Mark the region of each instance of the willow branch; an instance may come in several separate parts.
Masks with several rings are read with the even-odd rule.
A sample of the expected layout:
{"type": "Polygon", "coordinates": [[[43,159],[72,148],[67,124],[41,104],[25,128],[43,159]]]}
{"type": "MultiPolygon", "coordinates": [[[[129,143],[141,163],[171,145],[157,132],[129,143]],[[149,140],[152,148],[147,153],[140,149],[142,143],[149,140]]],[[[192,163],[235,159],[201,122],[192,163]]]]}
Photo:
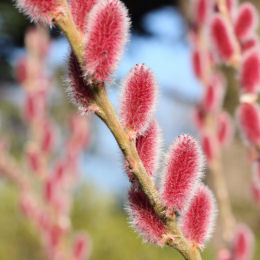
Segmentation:
{"type": "MultiPolygon", "coordinates": [[[[97,109],[96,114],[107,126],[114,136],[129,165],[130,170],[134,175],[139,184],[140,187],[149,200],[157,215],[164,221],[167,226],[168,232],[173,235],[174,239],[169,239],[165,241],[166,244],[178,250],[186,260],[200,260],[201,258],[199,250],[186,240],[183,236],[178,226],[176,218],[168,218],[165,214],[165,208],[161,203],[158,191],[145,169],[138,155],[135,144],[123,128],[108,97],[104,84],[93,83],[92,88],[95,98],[96,104],[101,109],[97,109]]],[[[78,32],[70,14],[69,10],[55,17],[54,21],[64,33],[68,40],[75,55],[83,68],[84,67],[83,46],[83,40],[82,35],[78,32]]]]}

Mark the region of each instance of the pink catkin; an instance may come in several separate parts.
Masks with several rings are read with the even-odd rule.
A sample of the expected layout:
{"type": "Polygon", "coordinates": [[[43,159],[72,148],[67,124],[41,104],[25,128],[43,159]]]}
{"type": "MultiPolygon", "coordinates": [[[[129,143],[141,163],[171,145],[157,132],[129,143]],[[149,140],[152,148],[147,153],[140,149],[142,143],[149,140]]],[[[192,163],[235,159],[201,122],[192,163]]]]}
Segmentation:
{"type": "Polygon", "coordinates": [[[214,226],[215,218],[215,210],[216,212],[215,204],[215,200],[211,191],[205,186],[201,184],[197,189],[195,194],[191,201],[189,206],[183,216],[181,225],[182,231],[185,237],[190,241],[194,243],[198,246],[203,247],[205,242],[210,236],[214,226]]]}
{"type": "Polygon", "coordinates": [[[204,125],[205,111],[200,107],[196,107],[194,111],[193,117],[194,115],[194,121],[198,129],[201,129],[199,130],[203,129],[204,125]]]}
{"type": "Polygon", "coordinates": [[[51,21],[52,17],[50,17],[50,12],[55,12],[59,6],[59,1],[57,0],[16,0],[16,1],[18,8],[26,14],[30,16],[34,21],[39,22],[47,23],[51,24],[51,21]]]}
{"type": "Polygon", "coordinates": [[[94,98],[94,97],[89,84],[84,80],[83,76],[82,71],[75,55],[71,52],[69,59],[68,69],[68,73],[70,82],[70,86],[68,90],[69,95],[70,95],[73,100],[73,102],[81,107],[86,110],[87,110],[94,98]]]}
{"type": "Polygon", "coordinates": [[[145,135],[139,136],[136,140],[136,146],[138,154],[143,163],[144,166],[146,170],[149,175],[154,176],[155,174],[158,162],[159,150],[160,143],[159,128],[158,123],[154,120],[153,120],[144,134],[145,135]]]}
{"type": "Polygon", "coordinates": [[[215,136],[207,133],[203,133],[201,137],[201,139],[203,151],[205,155],[208,162],[212,162],[216,158],[218,149],[218,142],[215,136]]]}
{"type": "Polygon", "coordinates": [[[86,70],[89,76],[94,76],[97,80],[102,81],[109,80],[109,76],[114,72],[117,64],[121,56],[122,51],[127,39],[129,27],[129,20],[126,8],[123,3],[118,0],[104,0],[95,5],[89,14],[89,18],[86,30],[88,33],[85,48],[85,52],[86,70]]]}
{"type": "Polygon", "coordinates": [[[223,101],[225,87],[226,85],[223,76],[219,73],[215,73],[211,78],[209,83],[205,91],[202,102],[203,106],[205,111],[216,112],[218,112],[220,109],[222,105],[223,101]]]}
{"type": "Polygon", "coordinates": [[[243,58],[239,77],[240,79],[240,83],[242,92],[247,93],[258,93],[260,89],[260,56],[259,52],[255,49],[251,51],[246,53],[245,54],[243,58]]]}
{"type": "Polygon", "coordinates": [[[198,79],[200,79],[202,75],[202,71],[201,56],[198,50],[194,50],[192,54],[192,59],[193,69],[195,74],[198,79]]]}
{"type": "Polygon", "coordinates": [[[231,254],[229,250],[225,248],[223,249],[221,249],[218,251],[217,260],[232,260],[231,254]]]}
{"type": "Polygon", "coordinates": [[[260,110],[258,106],[256,105],[251,104],[247,103],[241,103],[238,109],[237,115],[238,121],[242,135],[245,139],[248,142],[254,145],[255,144],[259,144],[260,142],[260,110]]]}
{"type": "Polygon", "coordinates": [[[195,0],[195,11],[194,9],[195,16],[195,20],[197,24],[202,25],[205,23],[208,17],[210,9],[210,1],[206,0],[195,0]]]}
{"type": "Polygon", "coordinates": [[[184,208],[187,204],[193,193],[195,187],[201,176],[202,164],[203,162],[201,153],[200,148],[197,143],[193,138],[188,135],[181,135],[174,141],[169,150],[166,160],[166,166],[165,173],[163,177],[162,200],[166,206],[182,212],[184,208]]]}
{"type": "Polygon", "coordinates": [[[232,56],[234,52],[234,47],[233,43],[231,39],[231,34],[226,24],[224,19],[219,15],[215,15],[212,20],[210,26],[210,34],[212,38],[212,41],[220,57],[226,61],[228,61],[232,56]]]}
{"type": "Polygon", "coordinates": [[[84,32],[86,27],[87,19],[89,13],[94,6],[94,5],[98,3],[99,0],[70,0],[70,8],[73,19],[79,31],[84,32]]]}
{"type": "Polygon", "coordinates": [[[146,197],[141,190],[137,189],[133,186],[132,186],[128,193],[129,207],[129,211],[131,223],[143,237],[147,241],[155,244],[159,244],[162,237],[166,232],[166,228],[163,222],[159,219],[149,201],[146,197]]]}
{"type": "Polygon", "coordinates": [[[233,258],[231,259],[238,260],[247,260],[251,258],[253,249],[254,239],[252,232],[246,225],[242,224],[240,224],[237,228],[235,232],[232,251],[233,258]]]}
{"type": "Polygon", "coordinates": [[[257,185],[257,183],[255,183],[254,179],[251,184],[251,192],[254,200],[257,205],[260,206],[260,185],[257,185]]]}
{"type": "Polygon", "coordinates": [[[244,53],[253,49],[253,48],[257,48],[259,45],[259,40],[257,36],[255,35],[253,35],[253,36],[242,42],[241,45],[242,54],[244,55],[244,53]]]}
{"type": "Polygon", "coordinates": [[[123,125],[127,130],[131,131],[135,134],[139,135],[143,133],[147,128],[152,118],[152,115],[155,105],[157,90],[157,84],[155,78],[153,74],[149,68],[142,64],[137,64],[128,74],[122,88],[121,101],[120,114],[120,118],[123,125]]]}
{"type": "Polygon", "coordinates": [[[50,121],[46,120],[47,121],[43,122],[42,136],[41,141],[41,148],[43,152],[47,153],[51,153],[54,148],[55,144],[55,129],[53,125],[52,125],[50,121]]]}
{"type": "Polygon", "coordinates": [[[245,39],[254,32],[258,24],[257,17],[257,13],[254,6],[250,3],[245,3],[240,5],[235,22],[234,29],[235,33],[238,38],[238,39],[243,40],[245,39]]]}
{"type": "Polygon", "coordinates": [[[232,120],[228,113],[224,112],[222,112],[218,115],[217,122],[217,132],[218,140],[221,146],[227,146],[231,142],[233,135],[233,127],[232,120]]]}
{"type": "Polygon", "coordinates": [[[74,257],[75,260],[82,260],[86,259],[89,254],[90,247],[89,246],[89,241],[88,237],[85,234],[81,233],[83,234],[78,234],[75,239],[74,244],[74,249],[73,253],[74,257]]]}
{"type": "Polygon", "coordinates": [[[25,57],[21,57],[17,62],[15,73],[16,73],[16,78],[19,83],[22,84],[26,81],[28,75],[27,74],[27,61],[25,57]]]}

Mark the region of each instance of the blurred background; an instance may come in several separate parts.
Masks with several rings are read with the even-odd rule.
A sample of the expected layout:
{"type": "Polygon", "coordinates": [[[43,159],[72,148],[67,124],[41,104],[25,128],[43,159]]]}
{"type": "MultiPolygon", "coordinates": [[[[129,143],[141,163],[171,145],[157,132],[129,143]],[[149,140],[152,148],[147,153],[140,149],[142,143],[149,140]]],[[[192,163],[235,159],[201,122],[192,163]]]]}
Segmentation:
{"type": "MultiPolygon", "coordinates": [[[[118,107],[119,93],[118,83],[136,63],[144,63],[152,69],[156,76],[160,87],[156,115],[163,132],[163,152],[169,146],[175,137],[182,133],[188,133],[197,137],[192,115],[194,107],[200,102],[202,91],[200,84],[194,76],[191,63],[191,49],[187,37],[188,24],[187,17],[188,0],[170,1],[172,0],[150,1],[124,0],[132,20],[132,28],[131,37],[121,62],[109,88],[109,95],[116,108],[118,107]]],[[[75,191],[75,201],[72,212],[73,229],[84,229],[88,231],[92,239],[93,249],[90,259],[125,259],[137,260],[154,259],[181,259],[175,251],[169,248],[160,249],[148,244],[143,244],[141,239],[128,224],[127,215],[125,211],[128,186],[128,180],[124,172],[121,153],[113,137],[104,124],[93,116],[91,120],[91,143],[84,153],[81,159],[81,183],[75,191]]],[[[10,140],[12,154],[19,159],[23,150],[23,145],[26,141],[26,129],[22,120],[21,109],[24,99],[24,91],[16,81],[14,68],[19,58],[25,53],[24,42],[24,34],[32,25],[13,5],[10,0],[1,0],[0,5],[0,134],[10,140]]],[[[2,177],[0,183],[0,259],[11,260],[45,259],[36,234],[26,219],[19,211],[17,205],[17,193],[15,187],[2,177]]],[[[236,136],[231,146],[223,151],[223,168],[231,196],[233,209],[238,220],[245,222],[256,232],[257,242],[256,250],[254,259],[259,259],[260,249],[260,212],[252,201],[249,190],[250,180],[250,166],[247,162],[245,149],[236,136]]],[[[48,73],[54,78],[50,103],[52,116],[59,126],[61,135],[66,131],[68,114],[75,110],[65,93],[67,83],[66,66],[69,49],[68,43],[58,29],[54,27],[50,32],[52,39],[50,51],[48,55],[48,73]]],[[[237,102],[237,89],[232,70],[225,69],[228,79],[228,92],[225,101],[225,109],[233,115],[237,102]]],[[[214,238],[203,254],[205,259],[214,259],[214,238]]],[[[259,9],[260,1],[252,1],[259,9]]],[[[206,177],[206,181],[210,184],[210,179],[206,177]]],[[[63,150],[62,146],[57,148],[63,150]]]]}

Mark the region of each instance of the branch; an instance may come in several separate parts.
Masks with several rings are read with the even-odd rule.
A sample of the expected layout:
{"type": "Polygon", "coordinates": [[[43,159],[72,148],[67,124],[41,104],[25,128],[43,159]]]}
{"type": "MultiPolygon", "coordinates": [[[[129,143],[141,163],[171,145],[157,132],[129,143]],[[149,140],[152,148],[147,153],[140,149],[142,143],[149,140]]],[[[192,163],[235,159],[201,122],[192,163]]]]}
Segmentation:
{"type": "MultiPolygon", "coordinates": [[[[169,234],[171,234],[174,239],[170,238],[166,238],[165,243],[170,246],[178,250],[186,260],[200,260],[201,258],[199,250],[184,238],[178,226],[176,217],[167,217],[165,213],[165,208],[161,203],[158,191],[151,179],[148,175],[138,155],[135,144],[123,128],[107,95],[104,84],[101,84],[94,82],[91,87],[95,97],[95,101],[98,107],[96,114],[107,126],[114,136],[121,150],[129,164],[129,168],[136,178],[140,187],[149,200],[156,213],[166,224],[169,234]]],[[[84,67],[83,60],[83,52],[82,48],[83,44],[83,38],[79,32],[78,33],[67,6],[67,12],[60,14],[55,17],[54,21],[60,28],[63,31],[69,42],[73,51],[82,67],[84,67]]]]}

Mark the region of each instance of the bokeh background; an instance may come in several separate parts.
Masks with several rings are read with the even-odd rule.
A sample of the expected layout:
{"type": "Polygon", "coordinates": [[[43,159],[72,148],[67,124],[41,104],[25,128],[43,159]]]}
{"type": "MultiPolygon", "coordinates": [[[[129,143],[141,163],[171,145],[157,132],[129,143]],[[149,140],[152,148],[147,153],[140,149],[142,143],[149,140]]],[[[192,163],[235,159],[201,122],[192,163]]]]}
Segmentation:
{"type": "MultiPolygon", "coordinates": [[[[114,105],[118,108],[119,92],[118,84],[132,66],[138,63],[142,62],[151,67],[157,78],[160,88],[156,116],[162,129],[164,142],[163,148],[164,152],[176,136],[182,133],[187,133],[197,136],[197,132],[192,118],[193,108],[200,102],[202,90],[192,71],[191,60],[191,48],[187,39],[188,21],[188,0],[139,1],[135,0],[124,0],[132,20],[132,28],[131,37],[124,56],[114,77],[114,83],[109,88],[109,95],[114,105]]],[[[81,158],[81,183],[75,191],[75,201],[72,213],[73,229],[84,229],[88,231],[92,239],[93,247],[91,259],[123,260],[174,259],[181,259],[175,251],[169,248],[157,248],[151,245],[143,244],[141,239],[129,226],[125,210],[128,181],[123,169],[121,153],[113,137],[101,121],[94,117],[91,121],[92,136],[90,145],[81,158]]],[[[11,150],[14,156],[19,157],[23,150],[23,145],[26,141],[25,127],[21,118],[21,107],[23,103],[24,91],[16,81],[14,70],[17,60],[25,53],[24,44],[24,35],[27,29],[33,25],[13,6],[10,0],[1,0],[0,5],[0,135],[6,136],[12,144],[11,150]]],[[[36,233],[27,220],[19,211],[17,205],[17,193],[15,187],[3,178],[0,178],[0,259],[13,260],[44,259],[36,233]]],[[[256,250],[254,260],[259,259],[260,251],[260,211],[252,201],[249,189],[251,168],[246,159],[246,152],[236,133],[233,144],[222,152],[223,168],[231,196],[233,209],[238,220],[246,223],[256,232],[256,250]]],[[[52,28],[50,32],[52,39],[51,47],[48,57],[48,71],[54,77],[52,98],[50,100],[52,115],[60,126],[65,132],[67,115],[76,108],[69,103],[65,93],[66,83],[66,61],[70,50],[66,40],[57,28],[52,28]]],[[[225,102],[225,110],[234,115],[237,102],[237,86],[233,71],[223,68],[228,77],[228,90],[225,102]]],[[[214,250],[218,240],[214,238],[203,254],[205,259],[214,259],[214,250]]],[[[260,1],[252,1],[257,6],[259,11],[260,1]]],[[[210,179],[206,175],[206,180],[210,186],[210,179]]]]}

